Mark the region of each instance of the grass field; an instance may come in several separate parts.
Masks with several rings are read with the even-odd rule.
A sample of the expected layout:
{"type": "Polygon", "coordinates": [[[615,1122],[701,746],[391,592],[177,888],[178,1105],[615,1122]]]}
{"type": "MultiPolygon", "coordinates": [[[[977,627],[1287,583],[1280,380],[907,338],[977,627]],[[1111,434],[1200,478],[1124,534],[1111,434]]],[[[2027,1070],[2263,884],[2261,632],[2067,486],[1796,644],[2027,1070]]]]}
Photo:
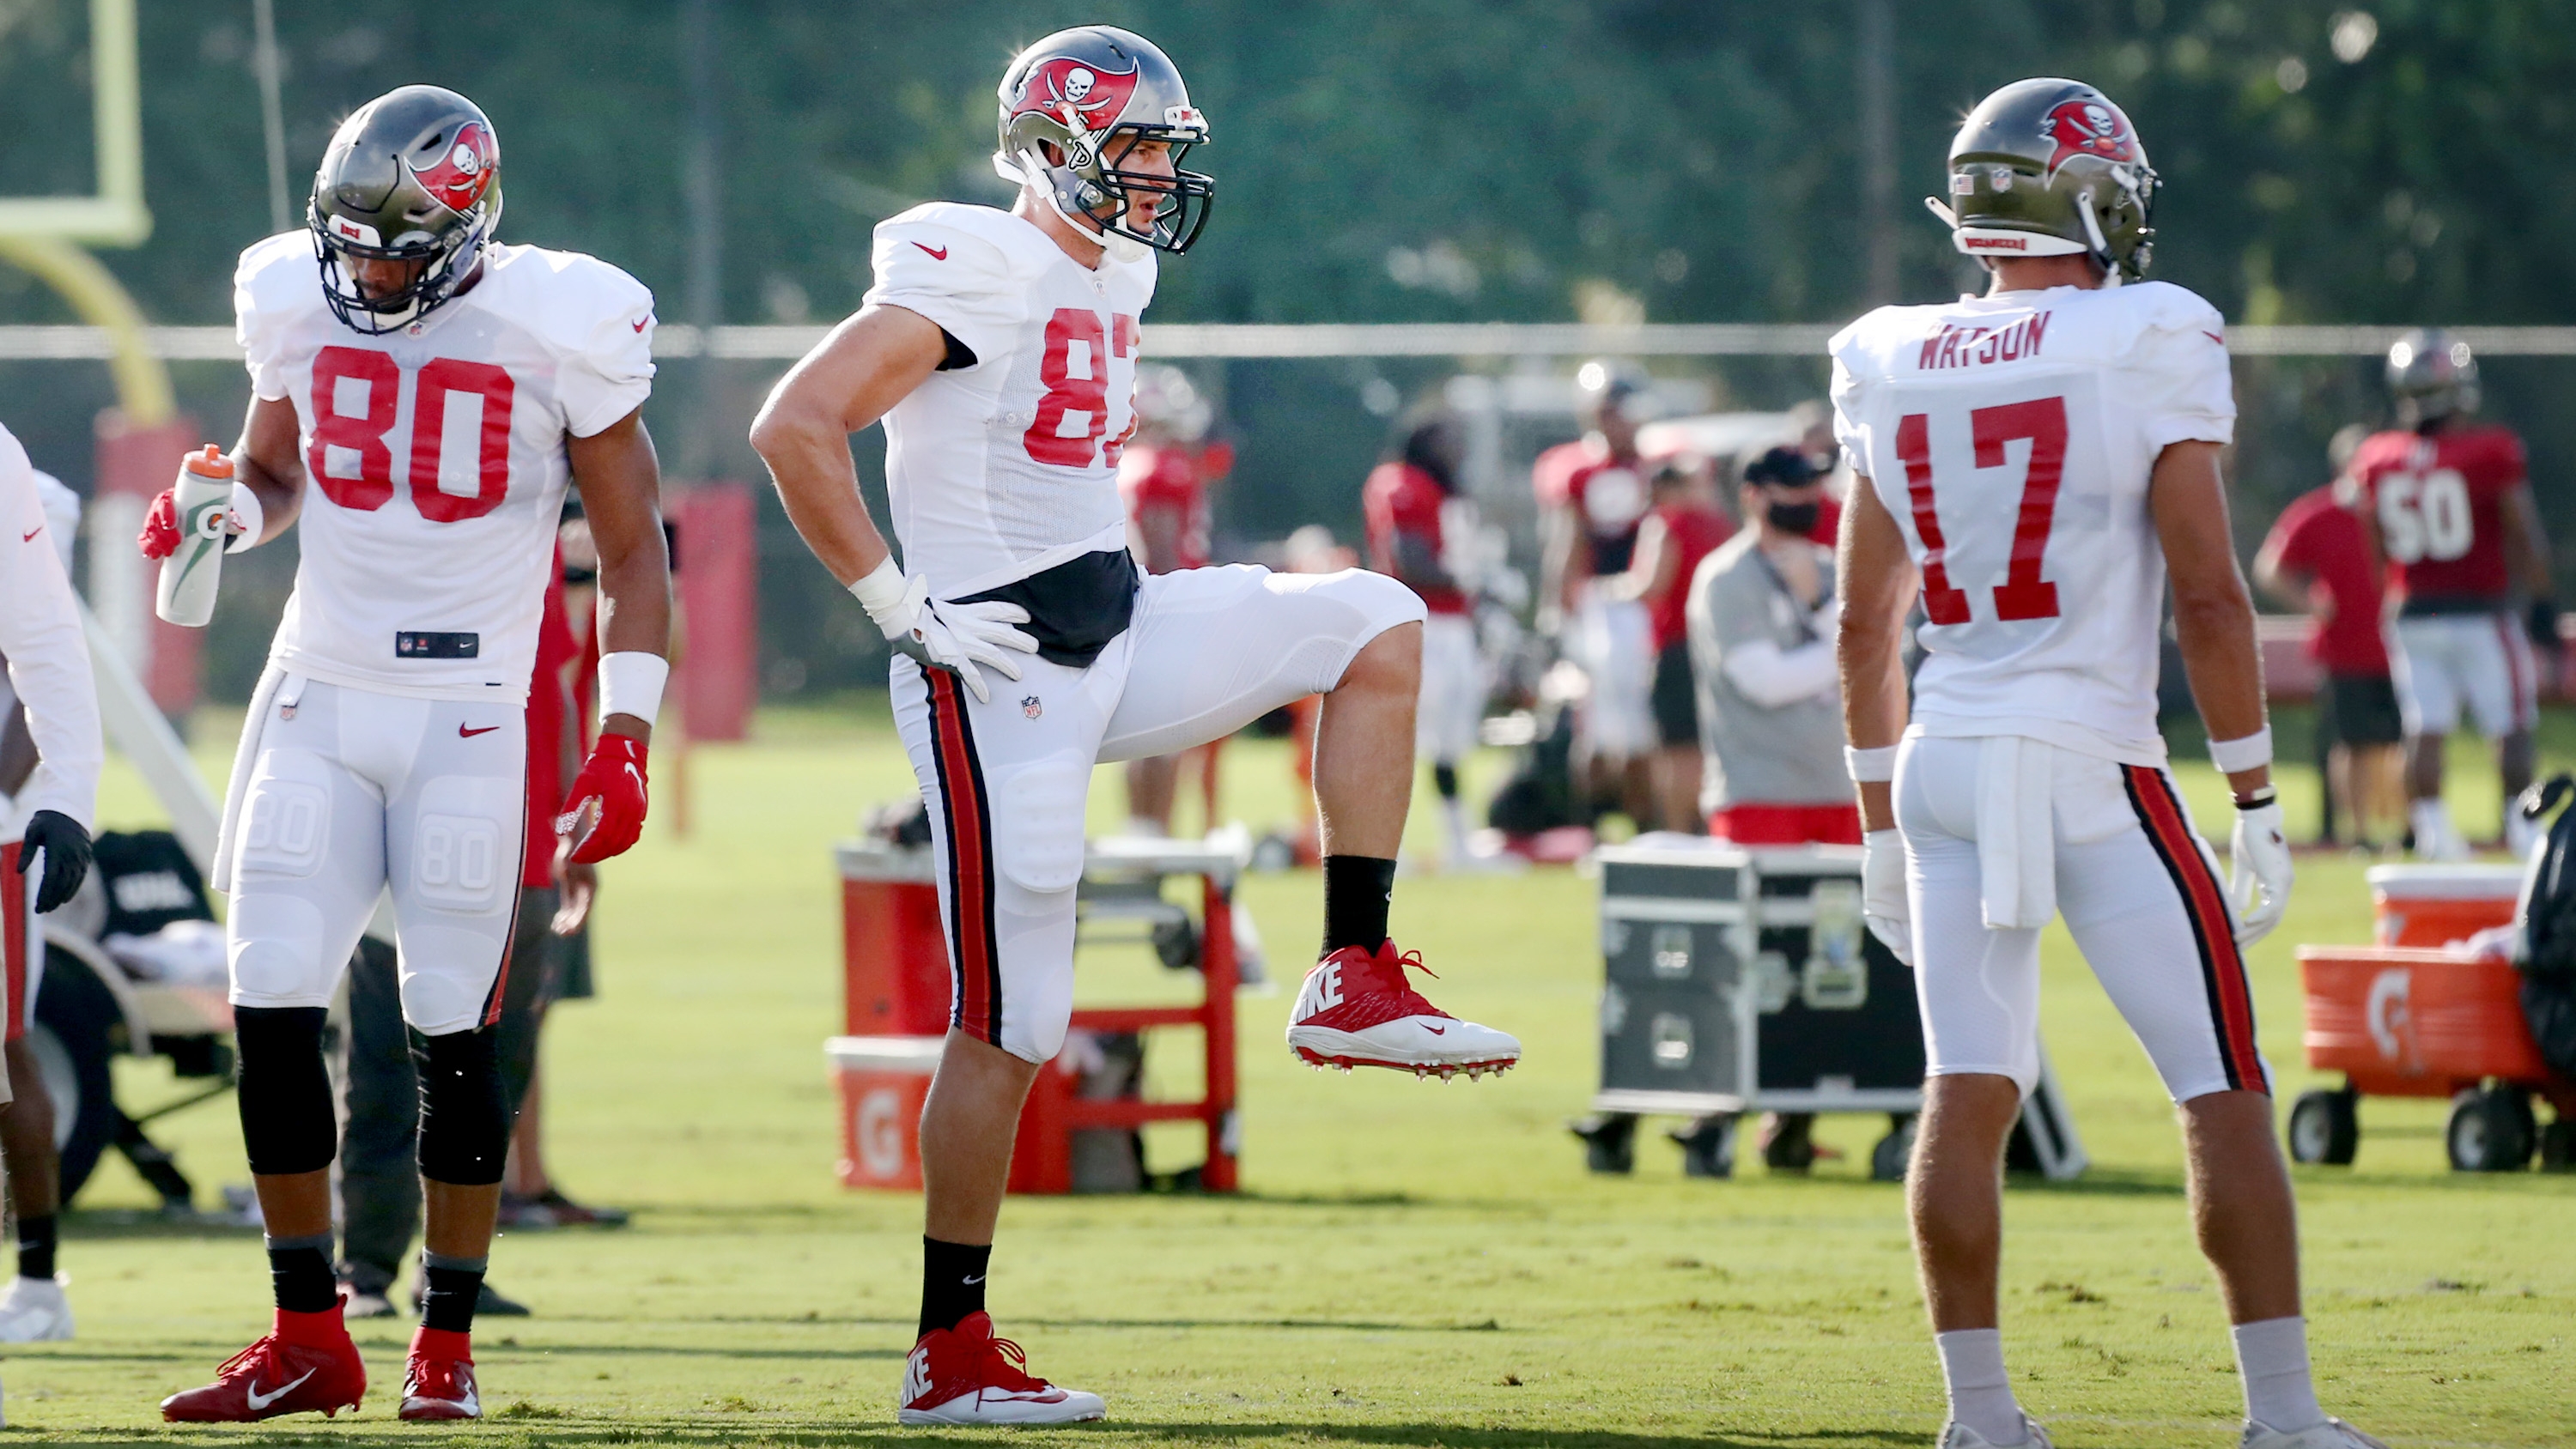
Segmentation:
{"type": "MultiPolygon", "coordinates": [[[[1508,879],[1411,878],[1398,889],[1394,929],[1444,973],[1435,1000],[1524,1037],[1524,1068],[1478,1085],[1310,1074],[1277,1045],[1290,993],[1243,1000],[1244,1195],[1013,1200],[994,1268],[993,1308],[1042,1374],[1106,1394],[1112,1422],[1079,1433],[1126,1443],[1833,1446],[1926,1445],[1941,1422],[1941,1389],[1913,1283],[1898,1189],[1864,1180],[1877,1120],[1827,1119],[1819,1136],[1853,1154],[1810,1175],[1694,1181],[1650,1134],[1632,1179],[1589,1177],[1564,1126],[1595,1085],[1593,885],[1561,870],[1508,879]]],[[[601,999],[564,1008],[548,1047],[551,1155],[572,1192],[640,1210],[629,1231],[509,1235],[494,1250],[494,1280],[539,1316],[487,1323],[479,1351],[491,1444],[856,1444],[925,1438],[890,1422],[917,1289],[918,1203],[835,1185],[836,1118],[819,1044],[839,1023],[837,896],[829,849],[867,805],[910,788],[877,706],[763,718],[763,743],[696,753],[689,838],[671,838],[670,765],[646,843],[612,868],[601,918],[601,999]]],[[[2300,1172],[2313,1338],[2328,1405],[2401,1446],[2539,1446],[2576,1441],[2574,1179],[2466,1178],[2443,1170],[2439,1104],[2368,1102],[2358,1166],[2300,1172]]],[[[2082,1182],[2010,1194],[2005,1333],[2021,1396],[2068,1446],[2232,1446],[2239,1405],[2221,1311],[2186,1226],[2172,1117],[2148,1066],[2064,940],[2051,934],[2046,1030],[2095,1166],[2082,1182]]],[[[9,1351],[6,1435],[25,1442],[343,1443],[426,1438],[390,1415],[407,1324],[361,1326],[376,1389],[360,1415],[234,1431],[162,1428],[155,1401],[199,1381],[266,1322],[266,1267],[250,1233],[160,1226],[130,1211],[150,1200],[120,1162],[109,1163],[68,1230],[80,1340],[9,1351]]],[[[2300,1066],[2292,943],[2366,937],[2360,862],[2308,858],[2288,925],[2253,953],[2265,1045],[2288,1097],[2311,1080],[2300,1066]]],[[[1314,875],[1253,878],[1243,895],[1291,975],[1320,919],[1314,875]]],[[[166,1136],[202,1185],[247,1181],[229,1100],[171,1118],[166,1136]]],[[[1282,748],[1250,741],[1229,748],[1229,811],[1266,825],[1289,801],[1282,748]]],[[[1085,999],[1143,999],[1177,990],[1139,951],[1087,955],[1085,999]]],[[[110,821],[150,818],[129,776],[110,784],[110,821]]],[[[131,1065],[129,1103],[177,1091],[155,1065],[131,1065]]],[[[1162,1169],[1196,1155],[1184,1131],[1150,1144],[1162,1169]]],[[[2492,818],[2473,781],[2462,771],[2464,820],[2492,818]]],[[[1102,824],[1120,803],[1113,785],[1094,795],[1102,824]]],[[[218,725],[202,731],[211,761],[230,743],[218,725]]],[[[2211,820],[2215,781],[2190,777],[2211,820]]]]}

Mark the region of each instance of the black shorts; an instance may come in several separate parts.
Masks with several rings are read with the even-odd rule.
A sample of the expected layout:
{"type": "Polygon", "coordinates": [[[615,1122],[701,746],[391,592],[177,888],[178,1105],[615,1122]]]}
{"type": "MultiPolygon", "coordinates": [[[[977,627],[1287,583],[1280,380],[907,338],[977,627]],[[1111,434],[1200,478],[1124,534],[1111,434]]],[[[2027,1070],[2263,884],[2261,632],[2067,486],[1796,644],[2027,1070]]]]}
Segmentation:
{"type": "Polygon", "coordinates": [[[2391,677],[2384,675],[2329,674],[2319,693],[2319,725],[2336,743],[2361,746],[2398,744],[2404,736],[2401,716],[2391,677]]]}
{"type": "Polygon", "coordinates": [[[1676,641],[1659,651],[1652,687],[1651,706],[1661,743],[1666,746],[1697,746],[1700,742],[1695,684],[1687,641],[1676,641]]]}

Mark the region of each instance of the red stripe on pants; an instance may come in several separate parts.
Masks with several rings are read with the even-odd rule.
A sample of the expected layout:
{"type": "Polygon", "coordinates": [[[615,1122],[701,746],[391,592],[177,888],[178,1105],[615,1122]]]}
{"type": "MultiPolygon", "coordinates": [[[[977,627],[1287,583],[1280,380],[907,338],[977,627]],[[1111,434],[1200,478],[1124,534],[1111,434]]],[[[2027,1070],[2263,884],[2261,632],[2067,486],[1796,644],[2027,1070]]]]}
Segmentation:
{"type": "Polygon", "coordinates": [[[2162,770],[2131,764],[2123,767],[2130,795],[2152,844],[2165,862],[2179,892],[2198,947],[2227,1079],[2237,1089],[2269,1091],[2256,1045],[2250,989],[2223,888],[2201,850],[2162,770]]]}
{"type": "Polygon", "coordinates": [[[944,806],[950,874],[951,943],[955,982],[954,1025],[979,1041],[999,1046],[1000,1020],[999,961],[993,925],[992,872],[989,810],[967,723],[962,689],[953,673],[939,669],[922,670],[929,696],[934,760],[944,806]]]}

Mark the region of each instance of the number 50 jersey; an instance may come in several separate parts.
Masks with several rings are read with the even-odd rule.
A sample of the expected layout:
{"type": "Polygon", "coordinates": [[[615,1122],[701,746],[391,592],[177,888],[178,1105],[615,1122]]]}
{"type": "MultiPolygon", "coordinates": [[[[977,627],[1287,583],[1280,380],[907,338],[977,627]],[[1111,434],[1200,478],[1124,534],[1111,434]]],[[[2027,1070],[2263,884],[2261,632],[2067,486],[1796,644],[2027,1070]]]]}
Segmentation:
{"type": "Polygon", "coordinates": [[[2182,287],[2152,282],[2096,291],[2067,287],[1963,299],[1952,305],[1879,308],[1832,339],[1837,439],[1899,525],[1922,576],[1924,662],[1915,681],[1914,727],[1932,736],[2026,735],[2127,764],[2163,763],[2154,707],[2166,566],[2146,500],[2151,469],[2165,446],[2184,440],[2231,442],[2235,410],[2221,318],[2212,306],[2182,287]]]}
{"type": "Polygon", "coordinates": [[[413,697],[524,702],[532,671],[555,535],[570,472],[565,437],[595,435],[643,404],[651,381],[652,294],[624,272],[586,255],[521,246],[487,247],[479,282],[411,328],[378,337],[357,334],[327,309],[310,234],[299,230],[265,239],[244,252],[235,281],[237,330],[258,399],[293,403],[307,482],[299,517],[300,558],[294,590],[269,653],[274,665],[340,685],[413,697]]]}

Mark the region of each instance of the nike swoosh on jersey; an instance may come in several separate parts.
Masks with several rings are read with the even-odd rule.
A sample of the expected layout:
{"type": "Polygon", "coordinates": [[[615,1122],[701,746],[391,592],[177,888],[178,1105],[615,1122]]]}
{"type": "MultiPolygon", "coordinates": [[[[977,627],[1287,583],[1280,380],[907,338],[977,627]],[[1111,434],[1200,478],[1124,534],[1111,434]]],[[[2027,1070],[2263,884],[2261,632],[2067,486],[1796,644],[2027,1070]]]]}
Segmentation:
{"type": "Polygon", "coordinates": [[[304,1374],[271,1392],[266,1394],[261,1393],[255,1379],[247,1388],[247,1405],[252,1412],[260,1412],[311,1378],[317,1370],[308,1369],[304,1374]]]}
{"type": "Polygon", "coordinates": [[[40,524],[37,528],[28,531],[22,535],[22,543],[30,541],[39,533],[43,531],[43,525],[40,524]]]}
{"type": "Polygon", "coordinates": [[[500,726],[489,726],[477,728],[470,728],[461,723],[458,731],[460,738],[470,738],[497,730],[500,726]]]}
{"type": "Polygon", "coordinates": [[[649,316],[647,318],[634,321],[631,325],[634,332],[640,334],[651,320],[649,316]]]}
{"type": "Polygon", "coordinates": [[[2214,342],[2222,346],[2225,346],[2225,339],[2220,334],[2208,332],[2204,328],[2203,335],[2208,337],[2214,342]]]}
{"type": "Polygon", "coordinates": [[[943,261],[948,258],[948,249],[944,246],[935,249],[918,241],[911,243],[935,259],[943,261]]]}

